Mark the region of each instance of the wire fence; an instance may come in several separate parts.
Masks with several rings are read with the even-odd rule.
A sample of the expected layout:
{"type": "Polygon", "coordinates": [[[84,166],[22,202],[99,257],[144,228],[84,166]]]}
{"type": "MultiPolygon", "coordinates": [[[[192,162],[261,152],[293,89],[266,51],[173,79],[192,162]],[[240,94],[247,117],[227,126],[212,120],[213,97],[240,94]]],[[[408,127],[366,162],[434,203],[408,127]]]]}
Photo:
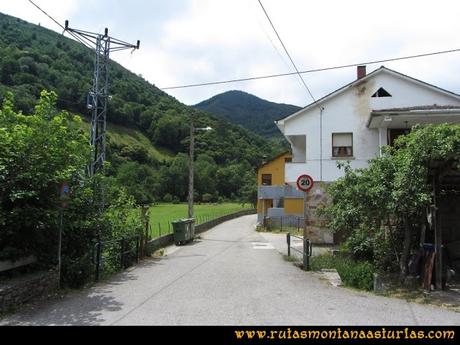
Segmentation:
{"type": "Polygon", "coordinates": [[[281,216],[277,217],[265,217],[263,221],[263,226],[266,231],[275,232],[290,232],[294,234],[303,234],[304,221],[304,217],[294,216],[281,216]]]}
{"type": "Polygon", "coordinates": [[[139,261],[141,236],[138,235],[130,237],[126,237],[114,240],[106,241],[100,241],[95,243],[93,253],[93,260],[95,267],[95,280],[98,281],[102,275],[106,276],[131,266],[139,261]]]}
{"type": "MultiPolygon", "coordinates": [[[[149,239],[155,239],[164,236],[168,235],[173,234],[173,222],[179,220],[175,218],[169,220],[160,222],[156,222],[151,220],[149,223],[149,239]]],[[[195,221],[195,226],[207,223],[219,218],[223,217],[239,212],[239,211],[232,210],[232,211],[217,212],[211,213],[204,215],[197,215],[194,217],[195,221]]]]}

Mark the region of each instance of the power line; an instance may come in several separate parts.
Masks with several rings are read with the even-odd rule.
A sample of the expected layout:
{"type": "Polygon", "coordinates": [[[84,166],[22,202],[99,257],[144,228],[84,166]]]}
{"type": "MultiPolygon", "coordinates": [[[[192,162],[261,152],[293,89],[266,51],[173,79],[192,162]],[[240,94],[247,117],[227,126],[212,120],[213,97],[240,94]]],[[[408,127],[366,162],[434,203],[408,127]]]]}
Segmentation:
{"type": "Polygon", "coordinates": [[[327,71],[347,68],[354,67],[362,65],[369,65],[390,62],[411,59],[431,56],[445,54],[449,53],[460,52],[460,47],[455,49],[420,54],[386,59],[369,61],[329,67],[306,70],[298,72],[284,73],[261,76],[233,79],[219,81],[199,83],[195,84],[189,84],[177,86],[164,87],[160,90],[168,90],[207,86],[234,83],[274,78],[290,76],[300,74],[304,74],[327,71]]]}
{"type": "Polygon", "coordinates": [[[308,93],[316,104],[316,100],[311,92],[293,60],[286,47],[284,43],[274,25],[266,10],[261,1],[262,0],[258,0],[259,3],[269,22],[280,42],[286,54],[289,58],[295,70],[302,82],[308,93]]]}
{"type": "MultiPolygon", "coordinates": [[[[28,0],[29,2],[44,14],[49,18],[62,29],[65,31],[65,27],[62,25],[50,15],[35,3],[31,0],[28,0]]],[[[73,36],[72,37],[85,46],[89,48],[91,48],[88,44],[83,41],[79,39],[80,38],[73,33],[71,32],[69,33],[73,36]]]]}
{"type": "MultiPolygon", "coordinates": [[[[161,90],[169,90],[208,86],[226,84],[275,78],[319,72],[355,67],[362,65],[368,65],[412,59],[433,56],[451,53],[460,52],[460,48],[453,49],[419,54],[400,57],[377,60],[373,60],[364,62],[320,68],[288,73],[273,74],[269,75],[242,78],[217,81],[192,84],[188,84],[176,86],[162,87],[161,90]]],[[[65,27],[63,26],[45,11],[31,0],[27,0],[60,27],[65,31],[65,27]]],[[[89,48],[88,45],[83,42],[75,35],[71,32],[69,32],[75,39],[85,46],[89,48]]]]}

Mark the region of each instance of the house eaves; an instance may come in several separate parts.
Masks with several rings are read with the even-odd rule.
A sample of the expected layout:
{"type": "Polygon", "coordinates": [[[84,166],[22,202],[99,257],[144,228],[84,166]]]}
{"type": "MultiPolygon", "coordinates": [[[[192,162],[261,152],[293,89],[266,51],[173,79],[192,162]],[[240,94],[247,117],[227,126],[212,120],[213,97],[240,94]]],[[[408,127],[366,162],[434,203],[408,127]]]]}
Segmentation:
{"type": "Polygon", "coordinates": [[[258,169],[262,168],[263,167],[286,154],[291,154],[291,151],[289,150],[285,150],[287,151],[282,152],[266,161],[260,165],[259,164],[258,169]]]}
{"type": "Polygon", "coordinates": [[[417,84],[433,90],[455,98],[460,101],[460,95],[433,85],[411,77],[396,71],[389,69],[381,65],[381,67],[368,74],[364,77],[356,80],[340,88],[325,96],[317,101],[312,103],[295,113],[290,115],[285,118],[275,122],[279,129],[284,133],[284,122],[292,119],[302,114],[306,111],[311,109],[316,106],[320,106],[330,99],[346,91],[347,90],[364,82],[383,72],[386,72],[395,76],[401,78],[411,81],[417,84]]]}

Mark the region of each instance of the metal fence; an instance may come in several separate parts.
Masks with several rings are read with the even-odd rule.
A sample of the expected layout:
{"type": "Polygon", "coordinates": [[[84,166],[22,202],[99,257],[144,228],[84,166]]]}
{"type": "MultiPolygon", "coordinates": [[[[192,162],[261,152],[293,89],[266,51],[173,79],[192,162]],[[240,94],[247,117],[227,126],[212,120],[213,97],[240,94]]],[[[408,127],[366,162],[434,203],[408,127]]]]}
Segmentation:
{"type": "MultiPolygon", "coordinates": [[[[163,236],[173,234],[173,227],[172,222],[178,219],[171,219],[171,220],[160,222],[150,221],[148,225],[148,234],[149,240],[155,239],[163,236]]],[[[213,213],[206,215],[195,215],[194,220],[195,218],[195,226],[199,225],[209,223],[221,218],[226,217],[246,210],[241,211],[231,212],[221,212],[213,213]]]]}
{"type": "Polygon", "coordinates": [[[312,255],[313,250],[312,249],[312,242],[308,239],[299,236],[291,235],[291,233],[288,233],[287,236],[288,257],[292,256],[291,255],[291,250],[293,250],[301,254],[302,256],[302,268],[305,270],[310,270],[310,258],[312,255]],[[297,248],[292,246],[292,238],[298,239],[302,241],[302,249],[300,250],[297,248]]]}
{"type": "Polygon", "coordinates": [[[94,245],[93,258],[93,262],[95,266],[95,280],[99,281],[104,271],[108,271],[110,273],[121,270],[131,266],[135,263],[138,263],[140,254],[140,247],[141,237],[138,235],[130,237],[122,238],[116,240],[106,241],[99,241],[94,245]]]}
{"type": "Polygon", "coordinates": [[[278,231],[282,232],[284,231],[288,231],[300,233],[302,231],[304,223],[304,218],[297,216],[281,216],[277,217],[264,217],[263,224],[264,228],[270,231],[278,231]]]}

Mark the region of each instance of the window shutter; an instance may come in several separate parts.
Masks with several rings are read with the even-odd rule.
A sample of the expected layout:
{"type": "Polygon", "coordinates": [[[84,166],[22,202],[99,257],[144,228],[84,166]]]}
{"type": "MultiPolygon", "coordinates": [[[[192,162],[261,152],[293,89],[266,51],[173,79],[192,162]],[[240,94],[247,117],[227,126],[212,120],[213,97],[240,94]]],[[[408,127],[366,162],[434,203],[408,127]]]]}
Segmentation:
{"type": "Polygon", "coordinates": [[[352,134],[350,133],[336,133],[338,134],[333,134],[333,147],[351,147],[352,145],[352,134]]]}

